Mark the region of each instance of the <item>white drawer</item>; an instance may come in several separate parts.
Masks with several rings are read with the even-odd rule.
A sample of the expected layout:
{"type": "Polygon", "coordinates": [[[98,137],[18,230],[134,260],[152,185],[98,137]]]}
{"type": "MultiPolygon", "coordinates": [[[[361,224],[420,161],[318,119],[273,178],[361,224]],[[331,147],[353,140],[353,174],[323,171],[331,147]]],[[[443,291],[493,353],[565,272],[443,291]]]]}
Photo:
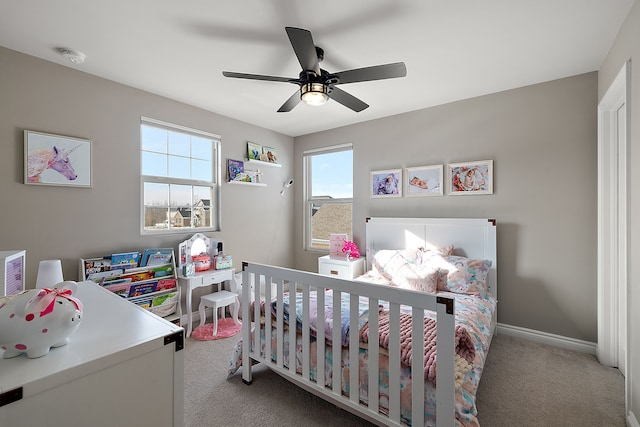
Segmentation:
{"type": "Polygon", "coordinates": [[[319,274],[350,280],[363,274],[364,272],[364,259],[339,259],[331,258],[328,256],[323,256],[318,259],[318,270],[319,274]]]}
{"type": "Polygon", "coordinates": [[[348,265],[342,265],[331,263],[320,263],[319,268],[319,273],[325,275],[329,276],[333,276],[345,279],[350,279],[349,274],[350,276],[350,269],[348,265]]]}

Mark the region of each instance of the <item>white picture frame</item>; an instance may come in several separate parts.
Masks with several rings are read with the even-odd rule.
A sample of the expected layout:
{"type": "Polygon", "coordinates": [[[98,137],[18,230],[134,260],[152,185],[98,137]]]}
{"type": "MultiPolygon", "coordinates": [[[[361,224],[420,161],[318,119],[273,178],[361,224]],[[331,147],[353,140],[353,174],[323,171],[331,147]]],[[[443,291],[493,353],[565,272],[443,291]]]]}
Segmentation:
{"type": "Polygon", "coordinates": [[[450,195],[470,195],[493,194],[493,160],[485,160],[480,161],[456,163],[448,164],[447,171],[447,178],[450,195]]]}
{"type": "Polygon", "coordinates": [[[370,198],[385,198],[402,197],[402,169],[390,169],[386,170],[371,171],[370,176],[370,198]]]}
{"type": "Polygon", "coordinates": [[[443,164],[436,165],[413,167],[405,168],[405,196],[409,197],[430,196],[441,196],[444,194],[443,189],[444,185],[443,178],[443,164]]]}
{"type": "Polygon", "coordinates": [[[89,140],[40,132],[24,130],[24,183],[30,185],[38,185],[84,187],[89,188],[93,186],[92,177],[92,142],[89,140]]]}

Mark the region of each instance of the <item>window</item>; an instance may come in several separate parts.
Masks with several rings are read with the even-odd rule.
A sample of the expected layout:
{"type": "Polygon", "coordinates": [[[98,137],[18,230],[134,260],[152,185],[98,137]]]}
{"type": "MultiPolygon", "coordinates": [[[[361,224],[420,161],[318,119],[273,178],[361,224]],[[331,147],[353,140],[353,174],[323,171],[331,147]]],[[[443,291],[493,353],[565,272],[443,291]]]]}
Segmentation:
{"type": "Polygon", "coordinates": [[[141,119],[141,176],[143,200],[142,205],[142,234],[156,234],[193,231],[219,231],[220,205],[220,136],[146,118],[141,119]]]}
{"type": "Polygon", "coordinates": [[[305,203],[305,250],[329,250],[329,234],[334,233],[346,233],[352,241],[353,159],[353,152],[351,144],[316,150],[311,150],[304,153],[305,203]]]}

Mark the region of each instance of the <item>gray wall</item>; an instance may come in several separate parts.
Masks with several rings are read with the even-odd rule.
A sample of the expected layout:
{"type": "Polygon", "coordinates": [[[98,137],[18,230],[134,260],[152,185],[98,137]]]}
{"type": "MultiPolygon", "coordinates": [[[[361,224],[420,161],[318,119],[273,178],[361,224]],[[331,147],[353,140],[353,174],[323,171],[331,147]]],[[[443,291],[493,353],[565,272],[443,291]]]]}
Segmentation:
{"type": "MultiPolygon", "coordinates": [[[[597,76],[596,72],[521,88],[296,138],[295,145],[296,182],[302,182],[302,152],[306,149],[348,142],[354,145],[354,239],[363,248],[365,219],[369,216],[466,217],[496,218],[498,225],[499,291],[498,322],[595,342],[597,333],[596,296],[597,116],[597,76]],[[368,197],[369,171],[489,159],[494,161],[494,195],[487,195],[372,199],[368,197]]],[[[296,187],[295,248],[302,249],[302,190],[296,187]]],[[[318,253],[296,250],[296,267],[316,271],[318,253]]]]}
{"type": "MultiPolygon", "coordinates": [[[[630,148],[629,171],[629,207],[628,216],[630,224],[629,234],[630,238],[628,255],[629,265],[628,277],[629,281],[629,307],[640,307],[640,266],[637,261],[640,253],[640,224],[637,219],[640,215],[640,172],[633,166],[640,164],[640,110],[637,106],[640,99],[640,69],[636,60],[640,57],[640,3],[636,1],[619,32],[617,37],[600,69],[598,84],[599,99],[604,95],[625,62],[630,59],[636,63],[631,66],[630,96],[628,100],[630,108],[629,139],[630,148]]],[[[629,338],[627,374],[628,379],[634,378],[630,382],[629,411],[635,414],[636,424],[640,415],[640,383],[637,379],[640,373],[640,335],[637,328],[640,323],[640,313],[632,309],[628,309],[629,319],[628,330],[629,338]]]]}
{"type": "Polygon", "coordinates": [[[212,113],[10,50],[0,48],[0,180],[0,250],[27,249],[27,287],[34,287],[38,261],[44,259],[62,259],[65,279],[77,279],[79,257],[100,256],[114,252],[154,247],[174,247],[192,234],[142,237],[140,233],[140,117],[144,116],[222,135],[222,161],[225,166],[227,158],[241,159],[246,157],[246,140],[276,148],[282,168],[265,168],[263,177],[267,188],[222,184],[222,231],[207,235],[225,242],[225,251],[233,256],[237,265],[243,260],[290,266],[293,262],[290,249],[292,238],[292,195],[279,196],[283,182],[293,174],[293,138],[212,113]],[[93,189],[23,185],[23,129],[85,138],[93,141],[93,189]]]}
{"type": "Polygon", "coordinates": [[[596,132],[597,74],[591,73],[296,138],[292,138],[5,49],[0,49],[1,136],[4,154],[0,159],[0,194],[3,206],[0,227],[0,249],[27,248],[29,281],[34,282],[38,259],[62,258],[66,277],[76,278],[78,258],[143,247],[174,246],[188,236],[141,237],[139,231],[139,117],[145,116],[221,134],[223,157],[242,158],[247,139],[276,147],[283,168],[265,170],[266,188],[222,185],[223,231],[211,235],[226,242],[226,250],[237,259],[271,263],[316,271],[318,252],[302,252],[302,150],[348,142],[354,144],[354,229],[356,242],[363,246],[365,216],[489,217],[498,219],[500,274],[499,322],[591,341],[596,341],[596,173],[596,132]],[[477,196],[376,199],[368,198],[369,170],[487,159],[494,160],[494,195],[477,196]],[[25,186],[23,182],[23,128],[91,139],[94,143],[94,189],[25,186]],[[295,191],[279,196],[280,185],[292,175],[296,180],[295,191]]]}

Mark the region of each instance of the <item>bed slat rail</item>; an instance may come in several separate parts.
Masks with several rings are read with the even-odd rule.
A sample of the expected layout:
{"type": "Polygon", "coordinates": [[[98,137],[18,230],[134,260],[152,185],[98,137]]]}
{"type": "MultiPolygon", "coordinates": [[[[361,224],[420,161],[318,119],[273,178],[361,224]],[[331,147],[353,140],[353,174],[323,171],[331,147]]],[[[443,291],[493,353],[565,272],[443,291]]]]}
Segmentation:
{"type": "Polygon", "coordinates": [[[416,384],[424,384],[424,309],[437,312],[437,365],[436,382],[437,408],[436,426],[454,426],[454,381],[455,321],[452,310],[453,300],[437,298],[433,295],[362,282],[346,280],[278,267],[249,263],[243,273],[243,283],[276,283],[276,295],[271,295],[271,286],[265,286],[265,297],[261,302],[260,286],[243,286],[242,293],[243,345],[242,352],[242,378],[245,383],[252,382],[251,361],[265,363],[273,370],[308,391],[338,406],[379,425],[403,425],[400,412],[400,364],[401,359],[400,324],[400,305],[413,307],[411,328],[413,340],[412,363],[412,426],[424,425],[424,409],[425,389],[416,384]],[[389,334],[389,398],[388,415],[380,413],[378,373],[379,360],[379,303],[388,301],[390,331],[399,331],[389,334]],[[332,327],[332,371],[325,375],[328,340],[324,330],[326,301],[324,295],[324,289],[333,291],[332,301],[334,313],[332,327]],[[369,322],[368,365],[366,372],[359,367],[360,352],[359,331],[365,319],[369,322]],[[342,348],[341,316],[342,294],[349,295],[349,350],[342,348]],[[310,294],[316,290],[318,313],[315,341],[316,349],[312,352],[314,339],[311,334],[310,294]],[[368,377],[368,402],[364,405],[360,400],[360,374],[368,377]],[[348,377],[342,378],[341,363],[343,351],[348,351],[348,377]],[[263,329],[244,319],[261,319],[261,304],[264,300],[265,320],[263,329]],[[289,329],[284,321],[284,295],[289,292],[289,329]],[[368,313],[360,319],[359,297],[365,297],[364,301],[368,301],[368,313]],[[296,320],[301,319],[302,331],[298,351],[296,351],[296,320]],[[269,301],[275,299],[277,318],[272,328],[269,301]],[[261,328],[265,335],[264,353],[260,344],[261,328]],[[289,360],[284,360],[285,346],[290,346],[289,360]],[[271,336],[274,326],[276,338],[272,345],[271,336]],[[250,296],[256,301],[251,312],[250,296]],[[316,364],[315,370],[311,364],[312,358],[316,364]]]}

